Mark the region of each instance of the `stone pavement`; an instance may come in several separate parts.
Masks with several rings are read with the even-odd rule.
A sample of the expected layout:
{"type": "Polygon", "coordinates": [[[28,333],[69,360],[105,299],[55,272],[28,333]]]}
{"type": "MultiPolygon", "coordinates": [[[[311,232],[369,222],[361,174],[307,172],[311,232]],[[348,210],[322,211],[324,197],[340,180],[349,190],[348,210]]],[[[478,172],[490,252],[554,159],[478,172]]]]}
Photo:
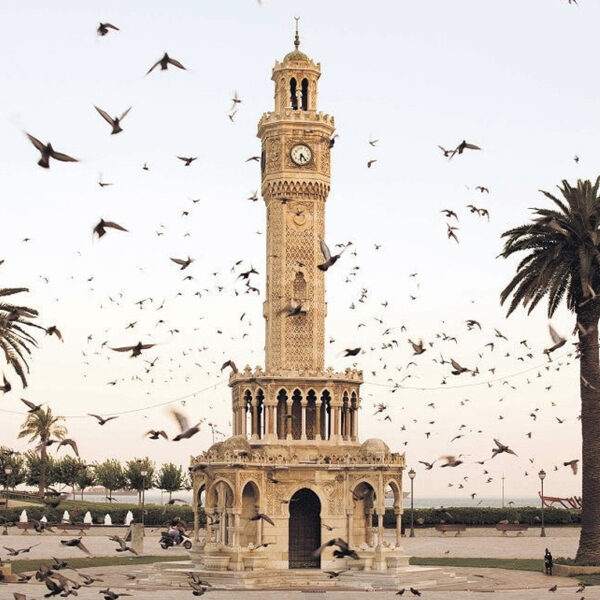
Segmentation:
{"type": "MultiPolygon", "coordinates": [[[[531,530],[523,537],[503,536],[493,529],[473,529],[458,537],[436,535],[430,530],[417,530],[415,538],[403,538],[406,554],[417,556],[532,558],[542,558],[545,547],[549,547],[555,556],[573,556],[577,546],[579,530],[574,528],[548,528],[546,538],[539,538],[539,530],[531,530]]],[[[571,578],[547,577],[541,573],[498,569],[443,567],[442,571],[450,571],[467,580],[451,589],[429,588],[422,591],[422,598],[461,600],[487,598],[492,591],[494,600],[536,600],[543,598],[600,599],[600,586],[587,588],[583,594],[574,595],[578,580],[571,578]],[[558,590],[553,593],[548,592],[548,588],[556,583],[558,590]]],[[[127,582],[124,573],[134,573],[143,580],[155,569],[151,564],[138,567],[103,567],[80,570],[92,574],[102,573],[104,581],[88,589],[78,589],[78,599],[85,600],[101,598],[98,591],[107,585],[117,592],[125,591],[142,600],[176,600],[193,597],[188,589],[143,589],[127,582]]],[[[238,591],[216,590],[208,593],[207,598],[234,600],[241,598],[249,600],[280,600],[283,594],[286,600],[356,600],[360,599],[387,600],[398,598],[393,591],[371,591],[367,592],[347,591],[238,591]]],[[[41,536],[36,535],[22,536],[18,534],[0,537],[0,546],[20,547],[40,542],[39,546],[19,558],[47,558],[51,556],[65,558],[85,556],[81,551],[60,545],[59,540],[65,538],[53,535],[41,536]]],[[[83,539],[94,555],[116,555],[116,545],[105,536],[109,533],[123,535],[125,528],[115,528],[111,531],[97,530],[83,539]]],[[[47,590],[37,583],[0,585],[0,600],[13,600],[13,591],[25,593],[28,599],[41,598],[47,590]]],[[[146,539],[146,553],[187,555],[182,548],[163,550],[158,546],[158,531],[149,530],[146,539]]],[[[73,572],[64,571],[65,575],[77,578],[73,572]]],[[[404,598],[416,597],[406,590],[404,598]]],[[[6,553],[0,550],[0,557],[6,558],[6,553]]]]}

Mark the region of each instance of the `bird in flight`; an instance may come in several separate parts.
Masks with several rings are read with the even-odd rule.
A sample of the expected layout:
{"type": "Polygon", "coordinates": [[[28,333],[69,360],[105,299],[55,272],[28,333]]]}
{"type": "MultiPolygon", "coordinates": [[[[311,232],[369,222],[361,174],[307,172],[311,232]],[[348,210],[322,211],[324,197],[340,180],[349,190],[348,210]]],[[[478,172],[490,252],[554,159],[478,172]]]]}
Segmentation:
{"type": "Polygon", "coordinates": [[[170,64],[182,70],[186,70],[182,63],[177,60],[173,58],[169,57],[168,53],[165,52],[162,58],[152,65],[145,75],[147,75],[153,71],[159,64],[162,70],[167,70],[169,64],[170,64]]]}
{"type": "Polygon", "coordinates": [[[332,256],[329,248],[323,239],[321,239],[320,244],[321,251],[325,260],[322,264],[317,265],[317,268],[322,271],[327,271],[330,267],[334,265],[341,256],[347,247],[347,246],[338,254],[332,256]]]}
{"type": "Polygon", "coordinates": [[[477,150],[481,150],[481,148],[474,144],[470,143],[464,140],[454,149],[449,157],[450,160],[457,154],[462,154],[465,149],[477,150]]]}
{"type": "Polygon", "coordinates": [[[188,157],[178,156],[176,157],[181,160],[186,164],[183,166],[190,166],[193,161],[197,160],[197,157],[188,157]]]}
{"type": "Polygon", "coordinates": [[[132,346],[123,347],[111,348],[113,351],[122,352],[127,352],[131,351],[131,357],[135,357],[140,356],[143,350],[149,349],[155,346],[157,344],[143,344],[139,341],[136,345],[132,346]]]}
{"type": "Polygon", "coordinates": [[[66,154],[58,152],[54,150],[51,143],[44,144],[38,139],[28,133],[25,133],[31,142],[41,153],[41,157],[37,164],[44,168],[49,168],[49,159],[52,158],[59,161],[66,162],[79,162],[78,159],[72,157],[66,154]]]}
{"type": "Polygon", "coordinates": [[[114,25],[108,22],[104,23],[100,22],[98,27],[96,31],[99,36],[104,36],[109,33],[110,28],[111,29],[117,31],[121,30],[120,29],[114,25]]]}
{"type": "Polygon", "coordinates": [[[110,124],[112,128],[111,135],[116,134],[124,130],[120,126],[121,121],[127,116],[132,107],[130,107],[123,112],[120,116],[112,117],[105,111],[94,104],[94,107],[101,116],[110,124]]]}
{"type": "Polygon", "coordinates": [[[97,234],[99,238],[103,237],[106,233],[106,229],[110,228],[118,230],[125,232],[129,231],[123,227],[115,222],[105,221],[102,217],[100,221],[93,229],[93,234],[97,234]]]}
{"type": "Polygon", "coordinates": [[[105,418],[99,415],[88,413],[88,416],[94,417],[98,420],[98,424],[101,426],[105,425],[108,421],[113,420],[118,418],[118,416],[113,416],[105,418]]]}

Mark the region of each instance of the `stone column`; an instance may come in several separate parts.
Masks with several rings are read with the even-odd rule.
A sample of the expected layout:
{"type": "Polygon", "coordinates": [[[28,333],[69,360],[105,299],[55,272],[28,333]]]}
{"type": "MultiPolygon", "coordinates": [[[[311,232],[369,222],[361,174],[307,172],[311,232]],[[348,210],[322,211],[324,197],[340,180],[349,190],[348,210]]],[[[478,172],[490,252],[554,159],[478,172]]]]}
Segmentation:
{"type": "Polygon", "coordinates": [[[373,528],[372,526],[373,508],[366,508],[365,511],[365,525],[366,529],[365,534],[366,542],[369,546],[373,546],[373,528]]]}
{"type": "Polygon", "coordinates": [[[321,413],[321,409],[322,401],[318,398],[315,403],[315,411],[316,409],[315,418],[315,440],[320,442],[321,438],[321,419],[320,421],[321,413]]]}
{"type": "Polygon", "coordinates": [[[231,545],[235,548],[238,548],[240,545],[240,522],[241,508],[235,508],[230,511],[233,515],[233,530],[232,541],[231,545]]]}
{"type": "Polygon", "coordinates": [[[200,525],[199,520],[199,512],[198,508],[199,500],[199,486],[194,484],[193,500],[194,504],[193,508],[194,524],[194,541],[197,542],[199,541],[199,529],[200,525]]]}
{"type": "Polygon", "coordinates": [[[286,422],[285,426],[286,434],[286,439],[291,440],[292,438],[292,402],[293,404],[292,398],[287,398],[286,403],[286,422]]]}
{"type": "Polygon", "coordinates": [[[247,406],[244,402],[244,405],[240,408],[241,416],[241,430],[240,428],[241,434],[245,437],[247,437],[247,406]]]}
{"type": "Polygon", "coordinates": [[[352,548],[353,542],[353,509],[346,509],[346,530],[347,528],[346,537],[347,541],[350,548],[352,548]]]}
{"type": "Polygon", "coordinates": [[[358,416],[356,408],[352,407],[350,409],[350,437],[351,441],[356,441],[357,437],[356,433],[357,417],[358,416]]]}
{"type": "Polygon", "coordinates": [[[373,565],[373,569],[376,571],[383,571],[387,570],[387,563],[385,557],[383,553],[383,514],[382,509],[378,509],[376,513],[377,515],[377,544],[375,548],[375,553],[373,565]]]}
{"type": "Polygon", "coordinates": [[[396,548],[401,548],[402,546],[401,537],[402,539],[402,527],[401,523],[402,519],[402,513],[399,508],[395,508],[394,511],[396,518],[396,526],[395,530],[396,536],[396,548]]]}
{"type": "Polygon", "coordinates": [[[334,413],[333,425],[331,438],[335,439],[339,439],[340,433],[340,407],[341,406],[337,405],[333,407],[334,413]]]}
{"type": "Polygon", "coordinates": [[[307,439],[306,434],[306,413],[307,401],[304,397],[301,401],[301,437],[302,441],[307,439]]]}
{"type": "Polygon", "coordinates": [[[377,514],[377,518],[378,546],[381,549],[383,546],[383,531],[384,533],[383,524],[383,513],[379,509],[376,514],[377,514]]]}

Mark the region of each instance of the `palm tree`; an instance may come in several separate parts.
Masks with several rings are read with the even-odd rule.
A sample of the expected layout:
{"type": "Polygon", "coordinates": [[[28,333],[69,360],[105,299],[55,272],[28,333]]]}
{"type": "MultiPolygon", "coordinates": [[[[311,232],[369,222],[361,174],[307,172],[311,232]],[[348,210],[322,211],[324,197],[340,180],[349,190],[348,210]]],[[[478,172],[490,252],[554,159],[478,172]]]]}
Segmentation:
{"type": "Polygon", "coordinates": [[[533,208],[535,216],[531,222],[505,232],[502,237],[507,238],[501,255],[505,258],[520,252],[527,252],[518,265],[516,274],[501,294],[501,304],[512,296],[508,311],[509,315],[521,304],[531,312],[543,297],[548,296],[548,316],[552,316],[564,297],[568,309],[576,314],[576,328],[579,338],[582,451],[582,488],[583,502],[581,530],[576,563],[600,565],[600,429],[600,375],[598,337],[598,324],[600,316],[600,253],[600,218],[599,177],[595,183],[578,180],[576,187],[572,187],[564,179],[559,189],[563,198],[558,198],[547,192],[541,192],[556,205],[553,209],[533,208]]]}
{"type": "Polygon", "coordinates": [[[64,439],[67,433],[67,429],[59,423],[65,419],[59,416],[54,416],[50,407],[45,409],[41,409],[29,414],[21,427],[18,438],[29,436],[29,442],[39,441],[40,459],[39,495],[43,497],[46,486],[46,468],[48,459],[46,442],[51,438],[60,440],[64,439]]]}
{"type": "MultiPolygon", "coordinates": [[[[27,375],[29,372],[28,357],[31,353],[31,347],[37,347],[37,342],[27,329],[33,327],[44,329],[44,328],[30,321],[38,316],[38,311],[24,306],[14,305],[0,300],[0,348],[4,354],[6,361],[20,377],[23,387],[27,387],[27,375]]],[[[0,299],[12,295],[22,292],[27,292],[28,288],[0,288],[0,299]]]]}

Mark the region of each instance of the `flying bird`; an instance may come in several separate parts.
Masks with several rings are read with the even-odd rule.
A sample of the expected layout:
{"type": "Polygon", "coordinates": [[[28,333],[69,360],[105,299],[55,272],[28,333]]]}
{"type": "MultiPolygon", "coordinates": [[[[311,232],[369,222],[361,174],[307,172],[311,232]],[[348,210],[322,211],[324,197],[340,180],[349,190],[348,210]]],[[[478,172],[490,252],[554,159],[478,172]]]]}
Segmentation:
{"type": "Polygon", "coordinates": [[[494,438],[493,440],[497,447],[492,449],[492,459],[499,454],[504,453],[508,453],[513,455],[518,456],[515,452],[506,445],[500,442],[498,439],[494,438]]]}
{"type": "Polygon", "coordinates": [[[55,151],[50,143],[44,144],[36,138],[28,133],[26,133],[27,136],[36,149],[41,152],[41,157],[37,164],[44,168],[49,168],[49,159],[53,158],[56,160],[64,162],[78,162],[78,160],[66,154],[55,151]]]}
{"type": "Polygon", "coordinates": [[[181,266],[180,270],[185,270],[194,260],[195,259],[188,257],[187,259],[171,258],[169,259],[173,262],[181,266]]]}
{"type": "Polygon", "coordinates": [[[550,359],[550,354],[556,350],[562,347],[566,342],[566,338],[563,337],[555,331],[551,324],[549,324],[549,332],[553,342],[552,346],[543,350],[544,354],[546,354],[550,359]]]}
{"type": "Polygon", "coordinates": [[[130,107],[123,112],[120,116],[112,117],[105,111],[94,104],[94,107],[101,116],[110,124],[112,128],[111,135],[116,134],[124,130],[120,126],[121,121],[127,116],[132,107],[130,107]]]}
{"type": "Polygon", "coordinates": [[[118,418],[118,416],[113,416],[105,418],[99,415],[88,413],[88,416],[92,416],[98,420],[98,424],[101,426],[105,425],[108,421],[113,420],[118,418]]]}
{"type": "Polygon", "coordinates": [[[128,232],[128,230],[123,227],[116,222],[106,221],[102,217],[100,221],[93,229],[93,234],[97,234],[99,238],[103,237],[106,233],[106,229],[110,228],[115,229],[121,231],[128,232]]]}
{"type": "Polygon", "coordinates": [[[572,470],[573,474],[576,475],[578,471],[578,467],[579,459],[574,459],[574,460],[563,462],[563,466],[569,466],[572,470]]]}
{"type": "Polygon", "coordinates": [[[174,408],[172,408],[170,412],[171,416],[176,420],[178,424],[180,429],[180,433],[173,438],[172,437],[172,441],[179,441],[183,439],[188,439],[200,431],[200,421],[196,425],[190,426],[190,425],[186,416],[174,408]]]}
{"type": "Polygon", "coordinates": [[[477,150],[481,150],[481,148],[474,144],[470,143],[465,140],[463,140],[452,152],[449,158],[451,159],[457,154],[462,154],[465,149],[477,150]]]}
{"type": "Polygon", "coordinates": [[[338,254],[332,256],[329,248],[323,239],[321,239],[320,244],[321,251],[325,260],[322,264],[317,265],[317,268],[324,272],[334,265],[341,256],[345,250],[347,246],[338,254]]]}
{"type": "Polygon", "coordinates": [[[113,348],[111,346],[111,350],[119,352],[127,352],[131,351],[131,355],[130,358],[140,356],[143,350],[149,349],[155,346],[157,344],[143,344],[139,341],[136,345],[132,346],[113,348]]]}
{"type": "Polygon", "coordinates": [[[168,53],[165,52],[162,58],[152,65],[148,71],[147,71],[146,75],[150,74],[156,67],[160,65],[161,70],[167,70],[169,64],[170,64],[182,70],[186,70],[182,63],[177,60],[173,58],[169,57],[168,53]]]}
{"type": "Polygon", "coordinates": [[[168,437],[165,431],[163,430],[150,430],[143,435],[148,436],[152,440],[158,440],[159,436],[165,438],[163,439],[168,439],[168,437]]]}
{"type": "Polygon", "coordinates": [[[98,27],[96,31],[99,36],[104,36],[109,33],[110,28],[111,29],[117,31],[121,30],[120,29],[114,25],[108,22],[104,23],[100,22],[98,27]]]}

